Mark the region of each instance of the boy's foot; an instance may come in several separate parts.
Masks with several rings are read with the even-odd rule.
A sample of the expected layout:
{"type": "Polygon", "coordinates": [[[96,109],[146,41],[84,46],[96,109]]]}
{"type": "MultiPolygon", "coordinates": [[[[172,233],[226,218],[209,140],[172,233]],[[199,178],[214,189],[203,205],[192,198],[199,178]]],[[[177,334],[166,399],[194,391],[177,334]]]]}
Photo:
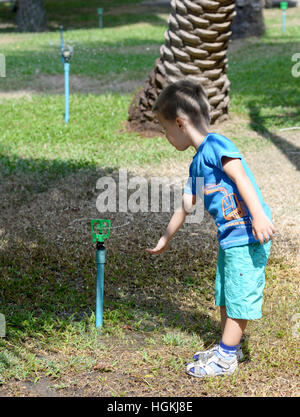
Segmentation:
{"type": "Polygon", "coordinates": [[[219,349],[215,349],[210,356],[202,361],[199,360],[195,362],[187,364],[186,369],[186,373],[192,376],[200,378],[211,376],[230,375],[235,372],[238,368],[237,355],[229,355],[226,357],[222,356],[218,350],[219,349]]]}
{"type": "MultiPolygon", "coordinates": [[[[216,344],[209,349],[204,351],[200,351],[196,352],[193,356],[193,359],[196,361],[202,361],[208,358],[213,355],[213,351],[217,349],[219,345],[220,344],[216,344]]],[[[240,345],[237,349],[236,353],[237,361],[240,362],[243,360],[244,356],[241,346],[240,345]]]]}

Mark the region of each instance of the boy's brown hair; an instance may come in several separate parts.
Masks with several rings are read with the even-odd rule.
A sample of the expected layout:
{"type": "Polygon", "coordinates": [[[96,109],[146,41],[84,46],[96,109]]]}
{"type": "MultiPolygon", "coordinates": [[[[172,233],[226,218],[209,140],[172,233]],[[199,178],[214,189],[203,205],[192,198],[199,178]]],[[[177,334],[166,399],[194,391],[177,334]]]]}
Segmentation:
{"type": "Polygon", "coordinates": [[[157,112],[163,116],[167,120],[174,120],[182,113],[186,114],[190,119],[195,127],[201,127],[205,123],[208,127],[210,124],[210,107],[206,93],[201,85],[188,80],[180,80],[166,87],[160,94],[156,101],[152,110],[153,112],[157,112]]]}

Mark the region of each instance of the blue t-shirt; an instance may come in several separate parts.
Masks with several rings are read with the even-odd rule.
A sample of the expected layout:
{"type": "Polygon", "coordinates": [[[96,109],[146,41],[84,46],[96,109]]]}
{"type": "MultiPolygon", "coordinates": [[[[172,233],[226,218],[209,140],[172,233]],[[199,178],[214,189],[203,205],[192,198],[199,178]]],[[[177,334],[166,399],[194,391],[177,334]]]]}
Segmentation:
{"type": "Polygon", "coordinates": [[[225,173],[222,166],[222,157],[226,156],[240,159],[244,169],[250,180],[258,196],[260,202],[267,216],[272,220],[270,208],[263,200],[262,195],[257,185],[254,177],[246,162],[235,145],[229,139],[222,135],[214,133],[209,133],[204,139],[197,151],[190,166],[189,179],[185,187],[184,192],[189,194],[198,195],[203,199],[204,195],[204,206],[213,217],[218,229],[217,238],[222,249],[248,244],[257,241],[252,232],[252,217],[246,205],[243,201],[234,182],[225,173]],[[203,181],[197,181],[197,178],[203,178],[203,181]]]}

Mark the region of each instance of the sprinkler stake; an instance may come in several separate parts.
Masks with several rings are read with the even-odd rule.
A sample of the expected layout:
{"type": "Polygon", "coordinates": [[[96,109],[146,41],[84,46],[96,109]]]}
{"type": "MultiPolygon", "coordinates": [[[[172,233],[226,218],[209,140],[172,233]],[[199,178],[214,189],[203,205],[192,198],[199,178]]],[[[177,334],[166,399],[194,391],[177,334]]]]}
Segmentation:
{"type": "Polygon", "coordinates": [[[104,244],[104,240],[109,237],[111,224],[110,220],[105,220],[101,219],[97,220],[91,220],[91,225],[92,237],[93,243],[96,243],[96,262],[97,268],[96,291],[96,327],[99,331],[102,326],[103,322],[103,306],[104,284],[104,266],[106,258],[106,250],[104,244]]]}

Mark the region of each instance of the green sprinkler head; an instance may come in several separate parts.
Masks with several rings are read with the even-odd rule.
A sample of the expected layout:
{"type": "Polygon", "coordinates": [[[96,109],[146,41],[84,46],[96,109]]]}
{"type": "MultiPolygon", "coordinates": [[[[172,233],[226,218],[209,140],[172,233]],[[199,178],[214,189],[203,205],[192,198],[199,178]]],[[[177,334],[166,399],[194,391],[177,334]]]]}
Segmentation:
{"type": "Polygon", "coordinates": [[[288,2],[284,1],[282,2],[280,2],[280,7],[282,10],[286,10],[288,7],[288,2]]]}
{"type": "Polygon", "coordinates": [[[110,220],[98,219],[94,219],[92,220],[91,221],[91,225],[92,237],[93,243],[102,242],[109,237],[111,225],[111,221],[110,220]]]}

